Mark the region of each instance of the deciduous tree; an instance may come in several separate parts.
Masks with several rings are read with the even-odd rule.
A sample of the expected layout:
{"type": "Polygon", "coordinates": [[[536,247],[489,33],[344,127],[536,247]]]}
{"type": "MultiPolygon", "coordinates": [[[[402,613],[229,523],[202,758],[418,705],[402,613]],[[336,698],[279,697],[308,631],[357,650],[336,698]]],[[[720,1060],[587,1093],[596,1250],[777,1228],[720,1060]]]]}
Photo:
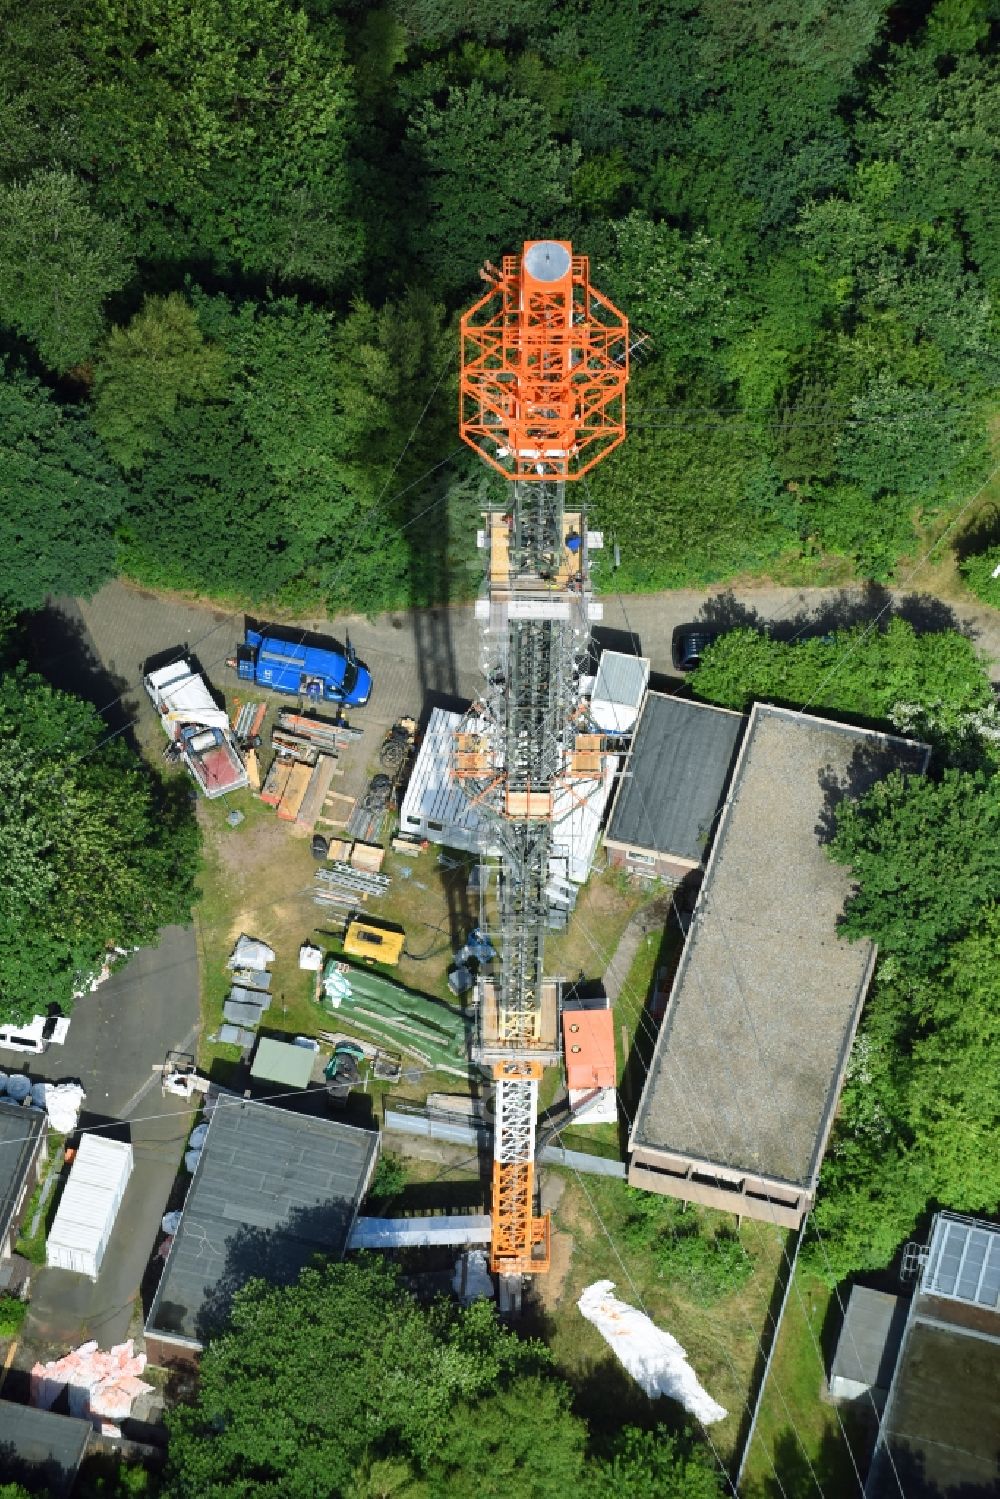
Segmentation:
{"type": "Polygon", "coordinates": [[[108,739],[102,720],[89,704],[50,687],[21,669],[0,679],[0,789],[5,813],[0,825],[0,864],[6,872],[0,895],[0,1014],[4,1020],[25,1020],[54,1003],[69,1011],[74,987],[100,967],[109,947],[154,943],[160,925],[188,919],[198,858],[198,836],[187,788],[182,781],[165,782],[136,759],[119,738],[108,739]]]}
{"type": "Polygon", "coordinates": [[[83,410],[58,403],[46,388],[17,369],[0,366],[0,590],[0,605],[15,610],[39,608],[49,593],[89,594],[114,573],[115,564],[114,531],[124,506],[125,492],[119,477],[103,451],[83,410]]]}
{"type": "Polygon", "coordinates": [[[63,371],[91,355],[103,327],[106,298],[126,285],[132,271],[132,257],[127,235],[119,223],[94,211],[83,183],[66,171],[38,169],[23,181],[0,187],[0,310],[3,320],[35,344],[43,361],[56,371],[63,371]]]}

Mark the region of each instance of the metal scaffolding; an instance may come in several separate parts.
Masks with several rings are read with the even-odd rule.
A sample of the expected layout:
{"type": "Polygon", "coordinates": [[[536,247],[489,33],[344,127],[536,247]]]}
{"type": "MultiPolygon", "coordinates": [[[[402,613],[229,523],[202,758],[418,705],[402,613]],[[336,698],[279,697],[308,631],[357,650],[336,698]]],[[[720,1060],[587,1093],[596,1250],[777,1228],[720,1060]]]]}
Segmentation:
{"type": "Polygon", "coordinates": [[[624,437],[624,396],[628,359],[627,321],[590,286],[587,261],[561,242],[526,243],[521,257],[506,257],[490,292],[462,319],[462,436],[512,481],[510,508],[486,513],[482,539],[487,555],[486,585],[481,607],[484,690],[463,721],[456,740],[455,772],[483,815],[484,843],[500,850],[498,909],[500,967],[498,978],[479,980],[476,1057],[496,1081],[491,1268],[506,1275],[546,1270],[549,1262],[549,1218],[534,1211],[534,1143],[538,1085],[544,1066],[559,1060],[559,983],[544,977],[544,937],[549,915],[548,876],[556,789],[580,776],[575,755],[580,673],[589,649],[591,594],[585,511],[566,509],[565,481],[581,476],[624,437]]]}

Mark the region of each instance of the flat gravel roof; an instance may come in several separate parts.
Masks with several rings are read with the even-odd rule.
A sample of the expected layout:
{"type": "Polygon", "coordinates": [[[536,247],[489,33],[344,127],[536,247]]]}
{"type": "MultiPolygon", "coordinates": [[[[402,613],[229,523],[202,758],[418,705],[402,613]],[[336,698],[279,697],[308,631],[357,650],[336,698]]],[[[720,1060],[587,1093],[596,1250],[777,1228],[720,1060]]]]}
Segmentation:
{"type": "Polygon", "coordinates": [[[928,753],[924,745],[757,703],[748,727],[634,1123],[630,1146],[665,1151],[802,1186],[811,1186],[820,1163],[829,1117],[838,1097],[844,1065],[871,971],[875,945],[839,939],[836,928],[853,883],[848,869],[832,862],[823,846],[839,799],[861,795],[893,769],[922,772],[928,753]]]}

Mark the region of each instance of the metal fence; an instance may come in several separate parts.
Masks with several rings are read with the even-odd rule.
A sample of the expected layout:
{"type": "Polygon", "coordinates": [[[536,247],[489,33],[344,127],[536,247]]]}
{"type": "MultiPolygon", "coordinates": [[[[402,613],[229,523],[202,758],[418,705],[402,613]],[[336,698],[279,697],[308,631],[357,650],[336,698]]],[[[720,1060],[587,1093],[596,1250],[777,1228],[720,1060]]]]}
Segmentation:
{"type": "Polygon", "coordinates": [[[626,1163],[618,1159],[564,1148],[557,1142],[546,1147],[541,1154],[541,1160],[547,1164],[558,1165],[581,1172],[625,1179],[627,1171],[626,1163]]]}
{"type": "MultiPolygon", "coordinates": [[[[386,1132],[400,1133],[444,1143],[488,1147],[492,1131],[492,1125],[486,1121],[414,1104],[407,1100],[391,1098],[386,1100],[383,1117],[383,1126],[386,1132]]],[[[546,1164],[557,1165],[582,1172],[625,1179],[627,1169],[624,1162],[611,1156],[565,1148],[556,1142],[542,1150],[540,1159],[546,1164]]]]}

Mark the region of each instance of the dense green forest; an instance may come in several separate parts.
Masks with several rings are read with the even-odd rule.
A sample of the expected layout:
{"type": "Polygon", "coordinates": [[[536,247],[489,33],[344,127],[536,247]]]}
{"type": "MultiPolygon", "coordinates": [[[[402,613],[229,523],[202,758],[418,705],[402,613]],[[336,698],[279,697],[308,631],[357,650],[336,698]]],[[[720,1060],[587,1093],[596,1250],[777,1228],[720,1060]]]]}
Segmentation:
{"type": "Polygon", "coordinates": [[[198,866],[199,834],[187,785],[175,778],[167,782],[120,738],[106,733],[106,725],[90,702],[58,690],[21,666],[0,674],[0,776],[5,814],[0,822],[0,863],[5,875],[0,890],[0,1024],[26,1021],[55,1007],[67,1014],[72,1008],[72,992],[100,970],[109,949],[156,943],[161,926],[190,918],[198,866]]]}
{"type": "Polygon", "coordinates": [[[0,314],[2,325],[2,604],[33,608],[49,590],[88,590],[119,568],[142,582],[289,610],[417,604],[468,590],[473,515],[494,482],[455,439],[456,313],[477,294],[479,265],[542,233],[568,238],[591,257],[596,280],[630,315],[639,345],[629,399],[630,438],[592,480],[594,517],[620,542],[622,587],[697,583],[753,571],[796,580],[887,575],[927,529],[955,514],[989,470],[988,429],[999,381],[994,297],[1000,274],[996,165],[1000,112],[992,0],[890,7],[887,0],[699,0],[573,0],[480,6],[461,0],[310,0],[300,9],[277,0],[56,0],[30,6],[2,0],[5,46],[0,61],[0,314]]]}

